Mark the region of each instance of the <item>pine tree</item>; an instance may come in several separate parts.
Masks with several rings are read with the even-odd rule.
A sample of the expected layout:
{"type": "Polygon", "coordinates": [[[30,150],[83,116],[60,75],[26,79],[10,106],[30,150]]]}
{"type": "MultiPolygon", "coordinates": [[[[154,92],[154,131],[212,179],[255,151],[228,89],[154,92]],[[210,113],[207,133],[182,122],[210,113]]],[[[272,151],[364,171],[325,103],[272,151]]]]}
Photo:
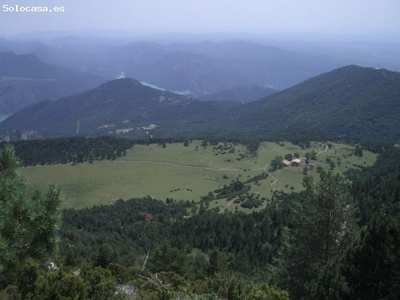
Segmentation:
{"type": "Polygon", "coordinates": [[[60,222],[60,215],[58,211],[58,207],[60,203],[61,194],[60,190],[53,185],[49,187],[48,192],[44,193],[37,191],[32,192],[31,198],[26,198],[26,182],[17,175],[17,168],[20,163],[18,159],[15,155],[14,148],[10,145],[5,145],[0,151],[0,273],[1,277],[0,280],[2,285],[12,282],[13,276],[18,268],[29,259],[40,260],[46,259],[57,250],[58,240],[58,233],[60,222]]]}
{"type": "Polygon", "coordinates": [[[314,282],[312,290],[312,299],[398,299],[400,292],[400,213],[393,213],[392,209],[386,208],[373,217],[370,223],[361,232],[358,238],[338,257],[329,262],[323,269],[318,279],[314,282]]]}
{"type": "Polygon", "coordinates": [[[313,178],[308,176],[304,178],[304,186],[306,189],[304,199],[299,202],[293,215],[293,225],[291,245],[286,253],[287,267],[287,287],[291,295],[295,299],[299,299],[305,297],[309,292],[309,285],[313,279],[317,278],[319,271],[330,259],[339,255],[341,249],[348,244],[350,237],[354,232],[355,225],[354,220],[355,211],[352,198],[349,189],[349,185],[341,175],[335,175],[330,172],[326,173],[322,171],[319,182],[314,183],[313,178]]]}

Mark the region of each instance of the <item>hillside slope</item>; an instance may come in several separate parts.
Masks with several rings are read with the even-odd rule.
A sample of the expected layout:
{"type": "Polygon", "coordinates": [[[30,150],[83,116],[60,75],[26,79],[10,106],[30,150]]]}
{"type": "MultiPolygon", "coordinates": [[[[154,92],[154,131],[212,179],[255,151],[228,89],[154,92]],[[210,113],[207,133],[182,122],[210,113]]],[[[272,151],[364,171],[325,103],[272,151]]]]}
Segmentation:
{"type": "Polygon", "coordinates": [[[235,111],[237,125],[250,129],[258,126],[259,129],[307,129],[324,131],[338,135],[345,135],[362,139],[398,140],[400,133],[400,74],[382,69],[363,68],[356,66],[347,66],[313,78],[293,87],[262,99],[248,104],[235,111]]]}
{"type": "Polygon", "coordinates": [[[139,41],[113,45],[101,43],[107,41],[88,41],[88,44],[82,45],[83,40],[72,37],[63,43],[54,42],[50,45],[41,42],[13,43],[0,39],[0,49],[7,49],[23,53],[32,53],[41,60],[53,64],[58,65],[71,70],[84,72],[110,80],[114,79],[122,73],[129,77],[172,91],[178,91],[196,94],[211,93],[248,82],[241,74],[232,70],[217,59],[211,58],[205,55],[188,51],[171,50],[158,43],[139,41]]]}
{"type": "Polygon", "coordinates": [[[42,62],[35,55],[17,55],[12,52],[2,52],[0,55],[0,114],[8,114],[13,113],[31,104],[44,100],[53,100],[92,88],[103,82],[103,80],[95,76],[84,75],[77,72],[64,69],[60,67],[42,62]]]}
{"type": "Polygon", "coordinates": [[[400,134],[400,74],[382,69],[363,68],[355,66],[347,66],[308,80],[296,86],[256,101],[245,104],[221,101],[204,101],[189,99],[170,92],[157,90],[143,85],[138,81],[131,79],[123,79],[111,81],[93,90],[53,102],[49,101],[36,104],[18,112],[0,124],[0,130],[36,130],[44,136],[69,135],[76,134],[79,122],[79,133],[90,134],[102,133],[121,129],[136,131],[138,127],[146,127],[151,124],[158,125],[157,131],[164,130],[164,135],[182,135],[203,132],[226,130],[238,132],[289,131],[314,131],[324,132],[331,136],[344,137],[367,140],[398,141],[400,134]]]}
{"type": "Polygon", "coordinates": [[[129,77],[158,86],[171,91],[182,91],[189,92],[193,95],[208,94],[242,85],[249,85],[272,86],[278,89],[286,88],[314,76],[348,64],[348,60],[332,59],[329,55],[309,54],[303,51],[290,51],[273,46],[263,44],[258,41],[243,41],[237,40],[221,42],[206,41],[193,43],[176,43],[168,45],[154,42],[133,40],[134,41],[119,40],[111,41],[86,38],[65,37],[63,38],[39,42],[35,41],[29,41],[14,43],[4,40],[0,40],[0,49],[7,49],[20,53],[33,53],[43,61],[76,71],[81,70],[88,73],[97,75],[110,80],[115,78],[122,73],[129,77]]]}
{"type": "Polygon", "coordinates": [[[107,132],[111,130],[137,130],[137,127],[145,127],[151,124],[155,124],[163,129],[202,127],[208,121],[216,119],[222,112],[238,104],[231,102],[207,102],[189,99],[173,93],[159,90],[143,85],[137,80],[125,78],[106,83],[92,90],[54,101],[45,101],[30,106],[18,112],[4,121],[0,125],[1,130],[29,128],[29,130],[37,130],[44,136],[61,136],[77,134],[78,130],[80,134],[93,134],[107,132]]]}
{"type": "Polygon", "coordinates": [[[223,65],[219,61],[203,55],[187,51],[171,51],[159,44],[146,42],[137,42],[118,47],[108,52],[106,57],[109,65],[104,65],[104,68],[113,69],[115,73],[124,72],[128,77],[140,79],[140,81],[148,82],[172,91],[182,91],[193,94],[197,94],[210,93],[237,85],[243,84],[246,80],[239,72],[235,72],[228,67],[223,65]]]}
{"type": "Polygon", "coordinates": [[[233,41],[215,42],[210,42],[206,41],[191,44],[187,43],[175,44],[170,45],[170,48],[202,54],[217,60],[234,72],[241,74],[249,83],[265,86],[271,86],[280,90],[290,87],[312,77],[348,64],[349,63],[339,59],[333,59],[330,55],[312,54],[302,51],[291,50],[257,42],[234,40],[233,41]]]}
{"type": "Polygon", "coordinates": [[[277,90],[272,88],[268,88],[257,85],[242,85],[229,89],[221,90],[215,93],[210,94],[196,95],[196,98],[207,101],[211,100],[224,101],[237,101],[243,103],[254,101],[265,97],[277,92],[277,90]]]}

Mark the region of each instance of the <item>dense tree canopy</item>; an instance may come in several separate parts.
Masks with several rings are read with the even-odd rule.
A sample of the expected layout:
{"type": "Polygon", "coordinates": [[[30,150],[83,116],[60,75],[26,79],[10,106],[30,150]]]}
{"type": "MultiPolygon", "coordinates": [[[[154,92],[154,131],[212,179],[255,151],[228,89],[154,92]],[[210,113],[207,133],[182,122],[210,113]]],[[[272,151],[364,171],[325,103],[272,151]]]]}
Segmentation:
{"type": "Polygon", "coordinates": [[[393,211],[393,209],[385,208],[373,217],[371,221],[361,232],[358,238],[353,241],[342,254],[329,262],[322,270],[312,289],[312,295],[313,299],[397,299],[400,292],[400,214],[393,211]]]}
{"type": "Polygon", "coordinates": [[[26,197],[26,182],[18,176],[16,172],[19,162],[15,154],[12,146],[7,145],[0,150],[0,273],[1,271],[0,283],[3,285],[8,282],[13,281],[16,270],[29,259],[33,259],[41,261],[49,258],[58,249],[58,234],[60,223],[60,215],[58,211],[61,195],[60,190],[54,186],[50,186],[47,192],[34,191],[30,197],[26,197]]]}
{"type": "Polygon", "coordinates": [[[312,177],[304,177],[304,184],[306,190],[302,199],[295,204],[294,212],[292,215],[293,225],[291,246],[287,253],[287,287],[295,299],[300,299],[309,293],[309,286],[312,279],[316,277],[322,267],[327,264],[330,259],[337,257],[343,247],[348,244],[349,238],[353,233],[355,224],[354,221],[355,215],[354,202],[350,193],[350,187],[343,177],[329,173],[321,172],[319,182],[315,183],[312,177]]]}
{"type": "MultiPolygon", "coordinates": [[[[165,202],[147,197],[141,199],[119,200],[112,205],[97,206],[81,210],[69,209],[63,211],[59,242],[57,241],[60,217],[57,209],[61,192],[52,185],[47,193],[35,192],[26,198],[26,183],[18,176],[16,169],[19,164],[12,147],[7,144],[0,152],[0,227],[1,299],[126,299],[134,295],[140,299],[289,299],[305,299],[395,299],[399,292],[399,249],[400,153],[397,147],[381,147],[381,155],[372,167],[346,173],[347,179],[332,172],[321,172],[319,179],[306,176],[304,180],[305,191],[294,193],[275,192],[265,208],[250,214],[226,212],[222,214],[208,208],[209,200],[198,203],[169,199],[165,202]],[[44,262],[53,255],[59,244],[61,249],[57,260],[58,270],[48,270],[44,262]]],[[[248,182],[234,182],[206,196],[211,199],[234,194],[239,200],[248,182]]],[[[108,149],[116,149],[128,141],[117,141],[115,146],[110,138],[108,149]]],[[[94,142],[89,139],[73,138],[88,143],[107,142],[101,138],[94,142]]],[[[267,174],[260,174],[247,181],[261,180],[267,174]]],[[[216,139],[208,139],[204,144],[216,145],[216,139]]],[[[248,144],[256,147],[257,141],[248,144]]]]}

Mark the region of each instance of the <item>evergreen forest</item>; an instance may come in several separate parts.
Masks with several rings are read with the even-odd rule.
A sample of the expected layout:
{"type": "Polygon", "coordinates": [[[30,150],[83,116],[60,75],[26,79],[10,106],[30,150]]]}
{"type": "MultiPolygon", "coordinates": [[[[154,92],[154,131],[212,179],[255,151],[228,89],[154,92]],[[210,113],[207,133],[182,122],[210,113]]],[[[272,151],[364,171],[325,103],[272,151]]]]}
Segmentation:
{"type": "MultiPolygon", "coordinates": [[[[400,174],[400,148],[384,144],[366,144],[362,146],[380,154],[373,166],[349,171],[344,175],[322,170],[318,179],[305,175],[303,182],[304,190],[299,192],[275,192],[265,208],[256,212],[221,212],[209,207],[209,200],[206,195],[199,206],[192,201],[167,198],[165,202],[149,197],[130,199],[120,199],[109,205],[103,205],[82,209],[59,209],[64,194],[54,184],[46,191],[26,192],[27,182],[16,172],[19,166],[92,162],[98,160],[111,160],[123,155],[135,143],[157,143],[161,145],[175,140],[132,140],[109,137],[78,137],[47,140],[23,141],[2,145],[0,155],[1,231],[0,248],[0,299],[396,299],[400,293],[400,174]]],[[[214,192],[213,197],[242,194],[246,187],[240,180],[214,192]]],[[[261,140],[255,137],[244,141],[249,151],[256,151],[261,140]]],[[[204,144],[216,142],[217,138],[204,140],[204,144]]],[[[354,155],[363,155],[360,146],[354,155]]],[[[307,145],[306,140],[297,143],[307,145]]]]}

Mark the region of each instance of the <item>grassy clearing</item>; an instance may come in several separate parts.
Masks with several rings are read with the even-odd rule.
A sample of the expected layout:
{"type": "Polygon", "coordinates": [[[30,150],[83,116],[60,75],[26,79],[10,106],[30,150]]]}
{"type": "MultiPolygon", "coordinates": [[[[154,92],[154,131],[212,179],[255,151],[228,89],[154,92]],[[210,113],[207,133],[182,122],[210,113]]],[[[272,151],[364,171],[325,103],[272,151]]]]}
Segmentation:
{"type": "Polygon", "coordinates": [[[44,188],[50,183],[55,182],[60,185],[66,197],[63,206],[81,208],[101,204],[108,204],[120,198],[127,199],[134,197],[143,197],[147,195],[164,200],[168,197],[176,199],[197,200],[204,195],[205,191],[214,190],[223,183],[218,181],[220,171],[203,171],[199,169],[193,169],[161,164],[134,162],[112,162],[104,161],[91,164],[66,165],[46,166],[20,169],[20,173],[27,179],[30,185],[36,188],[44,188]]]}
{"type": "Polygon", "coordinates": [[[249,161],[236,161],[240,154],[244,154],[248,151],[244,145],[237,145],[229,144],[230,149],[234,149],[234,153],[229,153],[221,154],[217,151],[214,151],[212,146],[202,147],[200,141],[192,141],[187,148],[181,143],[166,144],[165,148],[160,145],[136,145],[128,151],[126,156],[118,159],[124,161],[142,161],[165,162],[187,166],[213,168],[233,168],[237,169],[250,167],[249,161]],[[235,161],[235,165],[232,165],[231,161],[235,161]]]}
{"type": "MultiPolygon", "coordinates": [[[[108,204],[120,198],[125,199],[148,196],[163,200],[167,198],[180,199],[199,202],[201,197],[216,189],[237,179],[243,182],[263,172],[266,166],[277,156],[298,152],[302,159],[307,152],[313,151],[317,152],[324,151],[326,144],[312,143],[310,148],[303,149],[290,143],[279,144],[275,143],[261,143],[257,157],[249,156],[244,145],[224,144],[203,147],[200,141],[193,141],[187,148],[181,143],[168,144],[164,147],[160,145],[137,145],[128,151],[126,156],[113,161],[102,161],[89,164],[41,166],[22,168],[18,171],[28,180],[30,187],[42,189],[54,182],[60,185],[65,195],[63,207],[83,208],[101,204],[108,204]]],[[[325,161],[328,157],[335,162],[334,172],[342,173],[348,169],[372,165],[377,156],[365,150],[363,157],[357,157],[352,154],[355,149],[351,146],[340,144],[332,144],[331,148],[319,154],[316,161],[309,161],[315,168],[307,173],[318,179],[316,168],[319,164],[327,171],[331,166],[325,161]]],[[[274,190],[282,190],[288,192],[302,190],[303,167],[288,167],[270,173],[269,177],[256,183],[250,183],[251,189],[248,193],[254,193],[269,200],[274,190]]],[[[209,209],[220,209],[226,207],[229,202],[225,198],[209,202],[209,209]]],[[[262,209],[268,202],[264,201],[262,207],[255,209],[244,209],[238,204],[233,203],[226,208],[227,211],[250,211],[262,209]]]]}

